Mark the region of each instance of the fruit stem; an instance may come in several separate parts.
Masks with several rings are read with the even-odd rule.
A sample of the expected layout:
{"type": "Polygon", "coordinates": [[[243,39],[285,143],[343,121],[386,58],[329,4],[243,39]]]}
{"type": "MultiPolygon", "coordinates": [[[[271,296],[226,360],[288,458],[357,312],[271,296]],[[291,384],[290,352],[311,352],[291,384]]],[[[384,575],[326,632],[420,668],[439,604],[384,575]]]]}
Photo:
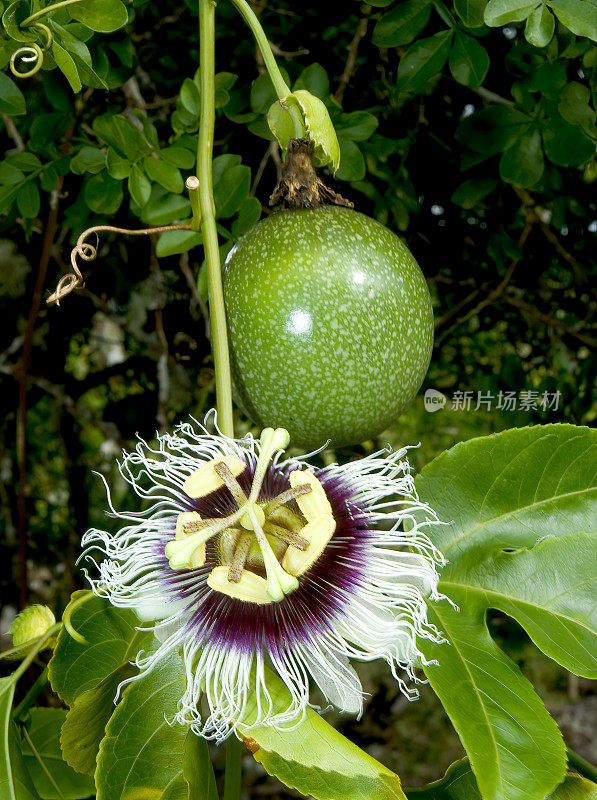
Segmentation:
{"type": "Polygon", "coordinates": [[[199,0],[200,68],[201,109],[197,157],[197,174],[199,181],[199,201],[204,252],[206,261],[212,336],[212,348],[215,372],[217,417],[218,427],[225,436],[234,437],[231,379],[226,316],[223,294],[220,258],[213,197],[212,172],[212,163],[215,117],[215,3],[211,0],[199,0]]]}
{"type": "Polygon", "coordinates": [[[264,64],[271,79],[278,98],[282,100],[292,93],[289,87],[286,83],[275,60],[272,50],[264,31],[257,17],[246,0],[230,0],[243,17],[253,33],[257,44],[263,58],[264,64]]]}

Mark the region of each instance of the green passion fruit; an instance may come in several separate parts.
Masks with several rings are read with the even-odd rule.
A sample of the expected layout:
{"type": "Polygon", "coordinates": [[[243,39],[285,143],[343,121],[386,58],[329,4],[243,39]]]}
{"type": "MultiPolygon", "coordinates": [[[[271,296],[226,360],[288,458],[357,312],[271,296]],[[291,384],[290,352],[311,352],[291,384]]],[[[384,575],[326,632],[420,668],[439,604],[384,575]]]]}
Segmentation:
{"type": "Polygon", "coordinates": [[[329,205],[315,208],[280,211],[259,222],[231,250],[224,265],[223,283],[228,322],[233,378],[239,403],[259,427],[287,428],[293,444],[309,448],[321,447],[329,439],[333,447],[365,441],[387,428],[414,398],[427,371],[433,345],[433,315],[428,288],[419,266],[404,243],[380,223],[354,210],[329,205]]]}

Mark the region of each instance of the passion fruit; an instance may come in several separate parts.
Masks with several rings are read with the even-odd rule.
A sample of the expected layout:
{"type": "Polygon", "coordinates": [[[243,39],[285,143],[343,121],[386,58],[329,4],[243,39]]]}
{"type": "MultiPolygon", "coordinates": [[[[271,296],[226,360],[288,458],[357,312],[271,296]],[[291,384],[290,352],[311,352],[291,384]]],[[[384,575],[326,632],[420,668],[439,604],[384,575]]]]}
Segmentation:
{"type": "Polygon", "coordinates": [[[386,429],[415,397],[429,366],[433,340],[433,315],[428,288],[419,266],[402,240],[380,223],[352,209],[322,205],[315,208],[280,211],[259,222],[234,246],[225,262],[223,280],[229,330],[233,376],[239,403],[259,427],[286,428],[294,445],[315,449],[330,439],[332,447],[365,441],[386,429]]]}

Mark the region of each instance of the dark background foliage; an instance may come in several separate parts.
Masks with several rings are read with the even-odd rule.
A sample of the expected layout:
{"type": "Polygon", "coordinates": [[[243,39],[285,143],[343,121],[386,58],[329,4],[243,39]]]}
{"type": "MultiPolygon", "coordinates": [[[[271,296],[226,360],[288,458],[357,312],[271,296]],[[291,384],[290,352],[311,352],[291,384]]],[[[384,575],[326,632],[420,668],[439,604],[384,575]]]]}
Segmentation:
{"type": "MultiPolygon", "coordinates": [[[[596,56],[591,41],[556,22],[556,34],[548,38],[550,20],[524,34],[525,22],[507,21],[491,28],[482,23],[485,0],[448,4],[424,0],[297,4],[284,0],[253,3],[288,77],[326,100],[341,140],[342,164],[332,183],[360,209],[405,237],[428,279],[436,316],[436,341],[431,366],[419,399],[384,436],[357,449],[371,450],[381,442],[423,444],[411,457],[418,467],[457,441],[510,427],[548,421],[592,424],[597,413],[594,385],[597,359],[594,235],[597,230],[594,93],[596,56]],[[422,394],[429,387],[447,395],[446,407],[434,414],[425,411],[422,394]],[[456,392],[471,392],[470,407],[452,407],[456,392]],[[543,408],[545,395],[557,399],[557,408],[543,408]],[[505,402],[505,392],[514,392],[517,409],[505,402]],[[492,401],[478,404],[478,393],[492,401]]],[[[1,468],[1,593],[4,629],[18,605],[41,599],[60,610],[81,580],[74,565],[82,532],[91,525],[106,526],[104,489],[93,471],[103,474],[114,488],[114,503],[135,504],[116,474],[115,457],[139,435],[148,438],[190,413],[199,418],[215,403],[200,237],[189,233],[135,238],[102,234],[97,262],[85,266],[86,287],[51,308],[44,301],[69,266],[69,251],[84,228],[101,223],[133,228],[187,220],[190,214],[182,180],[194,171],[199,94],[194,78],[198,63],[197,20],[193,5],[138,2],[128,3],[129,24],[111,34],[95,33],[60,11],[54,16],[53,39],[79,55],[71,66],[47,51],[42,69],[29,79],[0,84],[4,160],[0,162],[1,468]]],[[[267,201],[280,168],[280,148],[272,141],[263,115],[275,97],[250,34],[225,0],[217,8],[217,103],[215,184],[222,253],[267,210],[267,201]]],[[[428,694],[416,709],[401,709],[403,724],[388,732],[385,722],[403,702],[389,682],[373,671],[365,676],[373,695],[365,723],[350,725],[349,735],[412,783],[436,777],[461,750],[437,702],[428,694]],[[413,766],[392,762],[408,750],[413,766]]],[[[496,617],[495,626],[565,717],[572,702],[592,702],[588,688],[526,652],[518,630],[496,617]]],[[[0,67],[6,67],[17,44],[7,34],[0,42],[0,67]]]]}

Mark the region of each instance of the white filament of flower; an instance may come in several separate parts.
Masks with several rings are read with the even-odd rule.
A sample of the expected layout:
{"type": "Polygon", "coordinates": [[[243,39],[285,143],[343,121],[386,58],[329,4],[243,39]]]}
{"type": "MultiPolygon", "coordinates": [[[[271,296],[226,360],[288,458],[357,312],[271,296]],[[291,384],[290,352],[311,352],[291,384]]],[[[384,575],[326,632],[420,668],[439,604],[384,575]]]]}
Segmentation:
{"type": "Polygon", "coordinates": [[[198,568],[206,562],[205,544],[217,534],[226,531],[236,535],[231,563],[215,567],[206,580],[212,589],[237,599],[262,604],[281,600],[300,586],[297,578],[313,565],[322,553],[334,532],[335,525],[330,504],[320,483],[311,473],[297,470],[290,474],[291,488],[261,504],[258,499],[271,460],[276,452],[283,450],[290,444],[287,430],[266,428],[260,436],[261,448],[248,498],[237,479],[247,465],[233,455],[213,459],[191,474],[185,482],[184,489],[192,498],[202,497],[226,485],[238,507],[231,515],[217,519],[204,519],[196,512],[183,512],[177,516],[176,537],[166,545],[165,552],[171,568],[175,570],[198,568]],[[254,540],[258,545],[266,578],[244,568],[254,540]],[[286,545],[285,552],[276,554],[270,541],[271,536],[286,545]],[[305,520],[285,505],[295,499],[305,520]]]}

